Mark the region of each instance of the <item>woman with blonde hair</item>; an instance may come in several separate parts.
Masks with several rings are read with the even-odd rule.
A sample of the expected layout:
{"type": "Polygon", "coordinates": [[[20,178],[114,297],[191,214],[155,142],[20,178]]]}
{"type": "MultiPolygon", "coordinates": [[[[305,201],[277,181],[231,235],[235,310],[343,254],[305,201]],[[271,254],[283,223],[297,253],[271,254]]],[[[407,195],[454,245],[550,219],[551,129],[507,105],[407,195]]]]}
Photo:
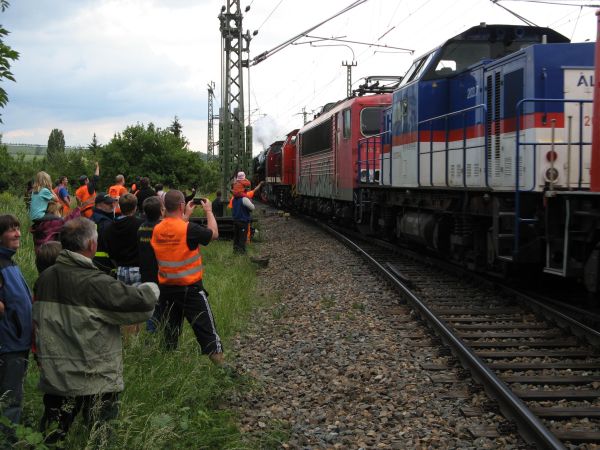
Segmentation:
{"type": "Polygon", "coordinates": [[[50,175],[43,171],[41,171],[36,174],[33,186],[30,208],[30,217],[33,222],[42,218],[46,212],[48,204],[51,200],[58,201],[58,199],[52,190],[52,181],[50,175]]]}

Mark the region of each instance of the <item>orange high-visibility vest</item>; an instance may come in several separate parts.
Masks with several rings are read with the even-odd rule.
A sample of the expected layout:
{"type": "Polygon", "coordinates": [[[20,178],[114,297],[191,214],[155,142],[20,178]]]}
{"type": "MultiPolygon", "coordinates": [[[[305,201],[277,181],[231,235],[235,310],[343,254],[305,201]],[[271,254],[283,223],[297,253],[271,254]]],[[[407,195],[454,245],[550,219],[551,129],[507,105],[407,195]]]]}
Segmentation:
{"type": "Polygon", "coordinates": [[[127,188],[121,185],[113,185],[109,188],[108,193],[108,195],[113,198],[117,200],[116,205],[115,212],[116,214],[120,214],[121,212],[118,201],[119,197],[127,193],[127,188]]]}
{"type": "MultiPolygon", "coordinates": [[[[255,194],[256,188],[255,189],[247,192],[245,194],[249,199],[253,199],[255,194]]],[[[233,207],[233,201],[235,197],[233,196],[232,195],[228,204],[228,209],[232,209],[233,207]]]]}
{"type": "Polygon", "coordinates": [[[81,185],[76,191],[75,195],[79,202],[79,206],[81,211],[81,215],[87,218],[91,217],[93,213],[93,209],[95,202],[96,195],[96,191],[90,195],[87,185],[81,185]]]}
{"type": "Polygon", "coordinates": [[[158,279],[160,284],[170,285],[185,286],[190,285],[203,279],[203,270],[201,253],[199,247],[191,251],[187,244],[187,229],[189,224],[180,218],[167,217],[158,224],[154,228],[151,240],[151,244],[154,250],[158,265],[158,279]]]}

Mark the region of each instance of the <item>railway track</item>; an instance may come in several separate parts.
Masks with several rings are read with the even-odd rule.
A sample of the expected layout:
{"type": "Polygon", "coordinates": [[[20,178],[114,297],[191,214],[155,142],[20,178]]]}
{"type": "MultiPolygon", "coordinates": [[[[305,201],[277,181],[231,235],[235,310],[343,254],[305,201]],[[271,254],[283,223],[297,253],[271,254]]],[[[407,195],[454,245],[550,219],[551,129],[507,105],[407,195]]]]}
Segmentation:
{"type": "MultiPolygon", "coordinates": [[[[406,255],[396,249],[350,238],[326,226],[328,231],[360,254],[397,288],[401,294],[435,333],[445,346],[460,363],[463,368],[442,364],[426,364],[433,382],[460,384],[465,377],[472,377],[483,386],[489,397],[526,441],[540,448],[595,448],[600,442],[600,333],[560,310],[514,290],[493,288],[490,284],[460,275],[460,271],[448,271],[425,259],[406,255]]],[[[463,408],[464,415],[480,415],[485,411],[474,408],[463,408]]],[[[501,433],[501,430],[480,430],[481,433],[501,433]]]]}

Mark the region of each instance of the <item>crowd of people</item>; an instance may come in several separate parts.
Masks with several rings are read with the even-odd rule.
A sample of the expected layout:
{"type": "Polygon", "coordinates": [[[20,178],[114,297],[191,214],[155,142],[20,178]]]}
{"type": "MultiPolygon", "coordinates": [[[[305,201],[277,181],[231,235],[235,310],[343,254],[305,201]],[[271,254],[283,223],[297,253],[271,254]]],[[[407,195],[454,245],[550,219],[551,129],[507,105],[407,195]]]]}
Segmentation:
{"type": "MultiPolygon", "coordinates": [[[[164,334],[163,344],[166,352],[177,348],[184,318],[189,322],[202,352],[216,365],[224,366],[223,348],[203,283],[204,272],[201,249],[219,236],[214,210],[221,216],[225,205],[219,191],[214,203],[204,198],[194,200],[195,190],[189,196],[176,189],[165,191],[162,185],[151,186],[148,177],[142,177],[128,190],[124,176],[117,174],[114,184],[104,192],[99,191],[100,169],[98,163],[91,177],[82,174],[72,202],[67,177],[62,177],[52,186],[51,177],[44,171],[36,175],[26,197],[34,242],[38,278],[33,287],[33,296],[14,258],[21,245],[22,223],[12,214],[0,215],[0,405],[3,414],[14,424],[19,424],[22,409],[23,387],[31,352],[39,368],[44,410],[40,425],[48,444],[63,439],[79,412],[88,426],[111,428],[106,423],[118,414],[119,394],[123,389],[122,334],[138,333],[143,323],[151,334],[160,331],[164,334]],[[205,227],[189,220],[198,205],[206,215],[205,227]]],[[[244,253],[251,219],[253,192],[243,172],[239,172],[232,185],[230,206],[234,223],[234,252],[244,253]]],[[[0,431],[10,438],[12,428],[0,425],[0,431]]]]}

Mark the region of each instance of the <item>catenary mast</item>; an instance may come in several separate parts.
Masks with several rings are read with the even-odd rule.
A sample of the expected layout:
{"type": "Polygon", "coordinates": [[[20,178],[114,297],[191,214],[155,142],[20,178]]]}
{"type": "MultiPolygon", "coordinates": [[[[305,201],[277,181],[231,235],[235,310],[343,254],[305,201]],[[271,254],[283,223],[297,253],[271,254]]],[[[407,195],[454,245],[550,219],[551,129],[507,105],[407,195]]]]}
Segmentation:
{"type": "Polygon", "coordinates": [[[245,126],[244,103],[243,68],[248,68],[248,54],[251,37],[249,32],[243,33],[242,26],[243,17],[240,8],[240,0],[226,0],[226,5],[222,6],[219,16],[220,24],[222,52],[221,83],[221,107],[219,113],[219,158],[222,172],[221,189],[224,196],[228,196],[230,181],[236,171],[243,170],[250,176],[252,169],[252,130],[250,126],[245,126]]]}
{"type": "Polygon", "coordinates": [[[208,120],[207,141],[207,155],[209,160],[213,158],[215,153],[215,148],[217,144],[214,139],[214,120],[219,118],[213,114],[214,97],[215,98],[214,92],[215,86],[214,80],[207,84],[208,96],[208,112],[207,116],[208,120]]]}

